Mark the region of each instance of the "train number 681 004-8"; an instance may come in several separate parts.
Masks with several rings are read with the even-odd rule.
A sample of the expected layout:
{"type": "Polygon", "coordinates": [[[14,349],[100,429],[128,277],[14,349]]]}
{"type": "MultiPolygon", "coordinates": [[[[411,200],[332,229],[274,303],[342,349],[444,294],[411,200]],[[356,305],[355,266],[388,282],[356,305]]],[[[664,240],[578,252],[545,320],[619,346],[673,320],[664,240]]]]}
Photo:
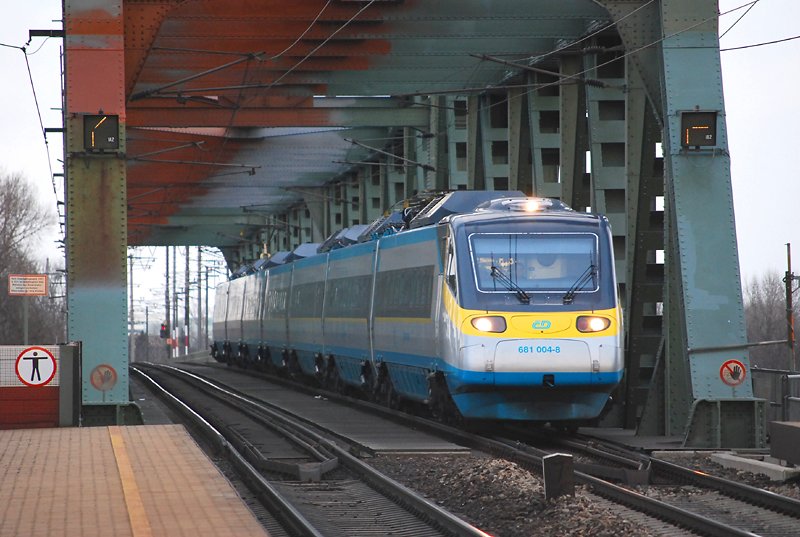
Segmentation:
{"type": "Polygon", "coordinates": [[[559,354],[561,350],[560,346],[542,345],[536,346],[518,346],[518,353],[523,354],[535,353],[540,354],[559,354]]]}

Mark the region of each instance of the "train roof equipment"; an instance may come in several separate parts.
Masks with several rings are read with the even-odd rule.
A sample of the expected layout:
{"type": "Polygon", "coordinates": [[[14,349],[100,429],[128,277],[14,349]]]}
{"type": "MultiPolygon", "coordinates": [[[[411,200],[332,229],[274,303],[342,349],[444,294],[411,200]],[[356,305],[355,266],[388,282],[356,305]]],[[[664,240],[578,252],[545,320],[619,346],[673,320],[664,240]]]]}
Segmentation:
{"type": "Polygon", "coordinates": [[[364,224],[359,224],[348,228],[346,228],[334,233],[323,242],[318,249],[319,254],[332,250],[348,246],[359,242],[359,238],[370,225],[364,224]]]}
{"type": "Polygon", "coordinates": [[[332,234],[322,243],[303,243],[291,251],[280,251],[265,259],[261,259],[250,265],[242,266],[232,275],[232,279],[251,274],[255,272],[358,243],[376,240],[383,236],[437,224],[451,216],[501,211],[535,213],[570,213],[576,215],[581,215],[560,200],[549,198],[528,197],[520,191],[426,191],[404,201],[401,208],[393,211],[370,224],[358,224],[338,231],[332,234]]]}
{"type": "Polygon", "coordinates": [[[479,206],[485,202],[500,198],[526,198],[525,194],[520,191],[454,191],[435,197],[413,217],[410,223],[411,229],[437,224],[448,215],[471,213],[479,206]]]}
{"type": "Polygon", "coordinates": [[[269,268],[280,265],[284,264],[289,260],[287,259],[291,252],[287,251],[280,251],[275,253],[269,258],[264,266],[265,268],[269,268]]]}
{"type": "Polygon", "coordinates": [[[290,262],[295,260],[313,256],[317,254],[322,243],[305,243],[300,245],[290,252],[286,258],[285,262],[290,262]]]}

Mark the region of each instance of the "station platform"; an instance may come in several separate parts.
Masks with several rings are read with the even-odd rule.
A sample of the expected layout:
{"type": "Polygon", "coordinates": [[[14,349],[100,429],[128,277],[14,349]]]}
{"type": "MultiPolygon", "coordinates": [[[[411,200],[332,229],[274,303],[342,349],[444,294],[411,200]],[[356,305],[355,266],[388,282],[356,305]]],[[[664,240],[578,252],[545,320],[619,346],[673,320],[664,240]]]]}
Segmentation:
{"type": "Polygon", "coordinates": [[[268,536],[266,532],[227,480],[180,425],[145,425],[139,426],[0,430],[0,537],[43,536],[87,537],[112,535],[116,537],[185,536],[268,536]]]}

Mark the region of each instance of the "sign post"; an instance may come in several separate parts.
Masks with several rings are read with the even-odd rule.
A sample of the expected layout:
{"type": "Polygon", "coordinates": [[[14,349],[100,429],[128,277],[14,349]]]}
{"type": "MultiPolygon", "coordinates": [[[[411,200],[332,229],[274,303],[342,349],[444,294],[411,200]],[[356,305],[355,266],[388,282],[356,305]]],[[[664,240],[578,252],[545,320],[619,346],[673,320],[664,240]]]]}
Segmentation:
{"type": "Polygon", "coordinates": [[[23,344],[28,345],[28,297],[33,296],[47,296],[48,278],[47,274],[9,274],[8,279],[8,292],[9,296],[23,296],[23,344]]]}

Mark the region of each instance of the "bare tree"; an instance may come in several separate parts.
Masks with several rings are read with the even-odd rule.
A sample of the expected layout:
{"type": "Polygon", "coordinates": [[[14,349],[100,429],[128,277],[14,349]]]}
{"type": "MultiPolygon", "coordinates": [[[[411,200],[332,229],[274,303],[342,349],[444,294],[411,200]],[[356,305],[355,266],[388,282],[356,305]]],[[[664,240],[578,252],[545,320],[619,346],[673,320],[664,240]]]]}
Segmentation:
{"type": "MultiPolygon", "coordinates": [[[[747,327],[748,342],[774,341],[787,339],[787,326],[785,292],[785,287],[782,275],[773,272],[765,274],[758,278],[751,279],[747,284],[745,290],[745,316],[747,327]]],[[[765,368],[787,369],[788,364],[788,350],[784,344],[753,348],[750,353],[752,364],[765,368]]],[[[798,317],[798,308],[795,307],[794,316],[798,317]]]]}
{"type": "Polygon", "coordinates": [[[62,300],[45,297],[36,298],[8,296],[8,275],[18,273],[40,273],[44,271],[31,253],[38,237],[54,223],[51,213],[36,199],[33,186],[22,175],[0,172],[0,312],[0,344],[23,344],[23,327],[22,300],[29,300],[29,340],[39,343],[55,343],[63,340],[65,320],[62,300]]]}
{"type": "MultiPolygon", "coordinates": [[[[47,211],[35,198],[32,191],[32,186],[25,178],[18,174],[11,174],[1,173],[0,178],[0,252],[8,253],[27,254],[33,239],[54,222],[47,211]]],[[[0,263],[0,269],[4,268],[0,263]]]]}

